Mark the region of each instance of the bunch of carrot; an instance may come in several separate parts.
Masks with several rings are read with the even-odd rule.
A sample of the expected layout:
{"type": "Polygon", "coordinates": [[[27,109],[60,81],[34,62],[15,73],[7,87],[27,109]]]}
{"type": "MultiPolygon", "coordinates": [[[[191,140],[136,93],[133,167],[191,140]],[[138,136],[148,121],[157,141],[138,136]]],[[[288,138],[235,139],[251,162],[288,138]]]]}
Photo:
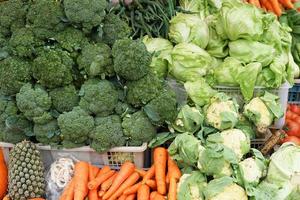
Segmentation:
{"type": "Polygon", "coordinates": [[[101,169],[98,168],[86,162],[81,161],[76,163],[75,166],[74,176],[68,184],[60,197],[60,200],[84,200],[87,196],[89,200],[164,200],[166,195],[169,200],[176,200],[177,184],[181,176],[181,173],[178,167],[168,154],[167,149],[158,147],[154,151],[154,163],[148,171],[136,168],[134,164],[130,162],[125,162],[121,167],[119,171],[112,170],[109,166],[105,166],[101,169]]]}
{"type": "Polygon", "coordinates": [[[284,9],[293,9],[294,7],[294,3],[295,3],[299,0],[246,0],[247,2],[265,10],[265,11],[269,11],[272,12],[278,16],[278,17],[281,16],[284,9]]]}

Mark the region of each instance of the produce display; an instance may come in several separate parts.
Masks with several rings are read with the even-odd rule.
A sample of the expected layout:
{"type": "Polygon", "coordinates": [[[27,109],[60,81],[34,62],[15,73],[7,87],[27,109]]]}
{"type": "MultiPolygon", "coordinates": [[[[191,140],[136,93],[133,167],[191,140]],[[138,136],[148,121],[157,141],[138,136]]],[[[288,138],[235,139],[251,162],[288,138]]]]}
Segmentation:
{"type": "Polygon", "coordinates": [[[287,0],[197,0],[41,0],[37,1],[15,0],[0,0],[0,181],[0,199],[11,200],[161,200],[300,200],[300,106],[287,103],[288,88],[300,74],[299,21],[298,2],[287,0]]]}

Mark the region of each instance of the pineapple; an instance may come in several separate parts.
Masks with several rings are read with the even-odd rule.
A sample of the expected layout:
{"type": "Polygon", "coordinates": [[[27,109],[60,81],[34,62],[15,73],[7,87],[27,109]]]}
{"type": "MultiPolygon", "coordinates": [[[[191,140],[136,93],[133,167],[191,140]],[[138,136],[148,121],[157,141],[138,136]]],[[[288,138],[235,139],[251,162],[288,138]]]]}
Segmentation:
{"type": "Polygon", "coordinates": [[[43,197],[45,193],[45,189],[44,168],[41,158],[40,153],[32,142],[27,141],[23,141],[15,145],[15,147],[11,150],[10,154],[9,163],[9,197],[14,200],[25,200],[33,198],[43,197]]]}

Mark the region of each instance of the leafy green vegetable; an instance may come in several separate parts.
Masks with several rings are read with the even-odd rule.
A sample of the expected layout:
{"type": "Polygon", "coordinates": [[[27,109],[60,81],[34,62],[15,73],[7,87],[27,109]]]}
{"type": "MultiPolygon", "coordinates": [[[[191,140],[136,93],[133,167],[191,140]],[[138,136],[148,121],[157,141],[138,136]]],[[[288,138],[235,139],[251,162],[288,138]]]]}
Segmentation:
{"type": "Polygon", "coordinates": [[[150,141],[148,145],[149,148],[154,148],[160,146],[164,144],[168,141],[174,139],[177,135],[177,134],[169,132],[166,132],[162,133],[157,134],[157,136],[150,141]]]}

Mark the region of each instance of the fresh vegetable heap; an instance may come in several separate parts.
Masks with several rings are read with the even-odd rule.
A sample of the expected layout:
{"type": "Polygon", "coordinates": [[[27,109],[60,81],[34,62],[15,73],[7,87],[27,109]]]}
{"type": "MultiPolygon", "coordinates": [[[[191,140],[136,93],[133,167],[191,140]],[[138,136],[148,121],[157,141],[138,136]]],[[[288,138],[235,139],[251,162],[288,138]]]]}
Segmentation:
{"type": "Polygon", "coordinates": [[[294,104],[290,104],[286,113],[286,122],[285,129],[286,134],[282,139],[282,143],[289,142],[293,142],[298,145],[300,145],[300,110],[299,106],[294,104]]]}
{"type": "Polygon", "coordinates": [[[173,122],[177,114],[177,101],[175,93],[166,83],[161,73],[155,70],[156,65],[152,64],[152,60],[165,64],[163,58],[152,58],[153,52],[147,49],[144,43],[140,40],[133,40],[129,38],[133,30],[123,19],[109,10],[108,3],[104,0],[70,0],[60,1],[48,0],[32,1],[12,0],[0,3],[0,141],[17,143],[25,139],[35,142],[68,148],[79,147],[89,145],[98,152],[102,153],[113,147],[126,145],[137,146],[149,141],[155,136],[158,129],[166,127],[173,122]]]}

